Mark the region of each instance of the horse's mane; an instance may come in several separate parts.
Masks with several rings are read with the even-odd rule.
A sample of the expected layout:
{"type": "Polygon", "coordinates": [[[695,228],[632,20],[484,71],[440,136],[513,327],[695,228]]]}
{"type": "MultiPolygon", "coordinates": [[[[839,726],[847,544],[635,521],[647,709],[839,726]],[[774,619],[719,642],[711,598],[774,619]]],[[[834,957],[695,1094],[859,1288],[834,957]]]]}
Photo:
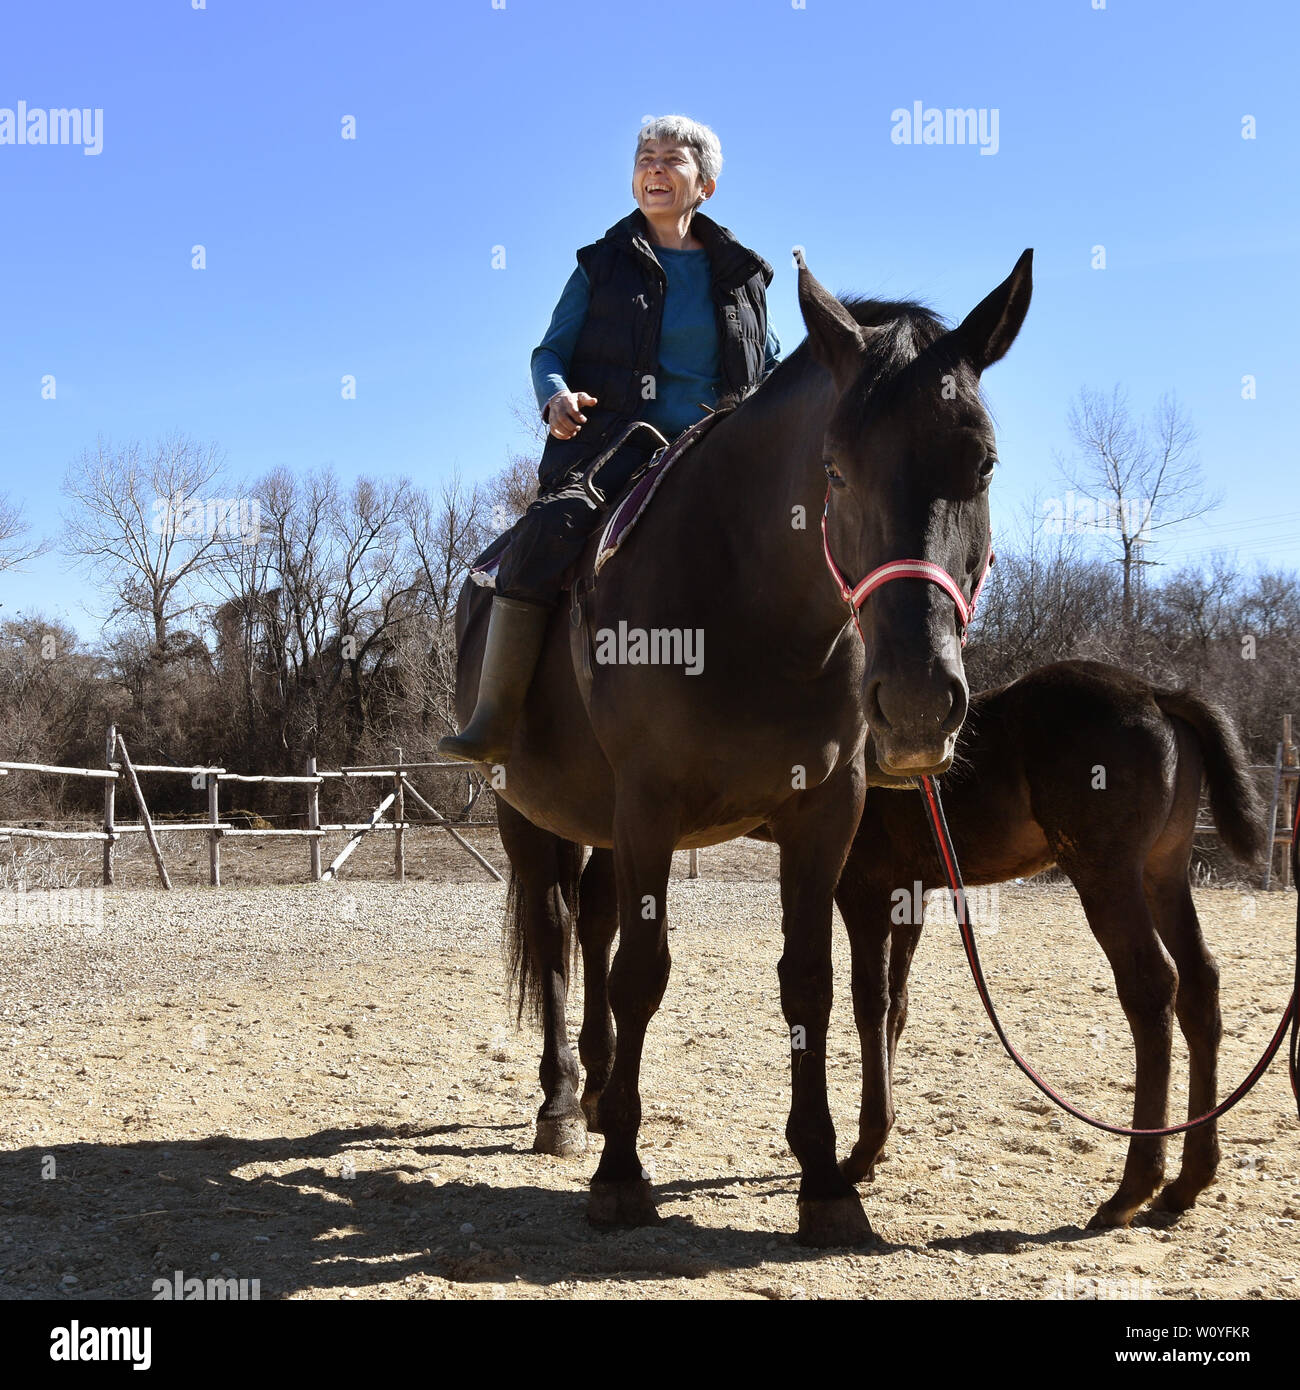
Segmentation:
{"type": "MultiPolygon", "coordinates": [[[[887,404],[905,369],[948,332],[948,324],[926,304],[913,300],[891,301],[850,294],[839,299],[861,326],[884,329],[870,340],[858,386],[862,411],[887,404]]],[[[815,361],[806,336],[743,402],[760,397],[768,403],[802,386],[815,361]]],[[[726,399],[734,404],[734,395],[726,399]]]]}

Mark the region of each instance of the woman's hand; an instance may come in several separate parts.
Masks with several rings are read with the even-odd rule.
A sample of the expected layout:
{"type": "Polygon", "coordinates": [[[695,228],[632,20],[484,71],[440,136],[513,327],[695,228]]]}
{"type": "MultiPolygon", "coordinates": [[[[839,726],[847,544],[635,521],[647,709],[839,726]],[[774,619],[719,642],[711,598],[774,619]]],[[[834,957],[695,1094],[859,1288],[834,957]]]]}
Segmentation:
{"type": "Polygon", "coordinates": [[[558,439],[565,440],[572,438],[587,420],[582,410],[597,404],[597,399],[587,393],[562,390],[553,395],[546,404],[546,412],[550,433],[558,439]]]}

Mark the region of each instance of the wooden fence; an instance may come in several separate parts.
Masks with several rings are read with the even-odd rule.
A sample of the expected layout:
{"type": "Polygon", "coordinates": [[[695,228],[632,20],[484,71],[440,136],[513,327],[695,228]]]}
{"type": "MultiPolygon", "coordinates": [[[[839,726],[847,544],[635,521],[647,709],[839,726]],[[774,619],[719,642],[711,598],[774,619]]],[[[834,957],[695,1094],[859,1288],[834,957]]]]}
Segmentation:
{"type": "Polygon", "coordinates": [[[1283,717],[1282,739],[1277,746],[1274,765],[1253,768],[1257,771],[1267,771],[1272,773],[1268,821],[1270,832],[1269,850],[1262,885],[1265,891],[1272,887],[1273,867],[1278,847],[1283,847],[1281,880],[1283,888],[1291,885],[1291,861],[1289,850],[1293,830],[1291,819],[1295,812],[1295,789],[1300,783],[1300,757],[1292,736],[1292,717],[1288,714],[1283,717]],[[1279,809],[1282,814],[1283,825],[1278,825],[1279,809]]]}
{"type": "MultiPolygon", "coordinates": [[[[222,840],[246,837],[296,837],[308,840],[312,881],[333,881],[361,840],[374,830],[394,833],[394,877],[405,881],[405,831],[418,824],[446,831],[466,853],[499,882],[503,876],[410,782],[408,772],[430,770],[467,770],[461,762],[404,762],[399,748],[393,763],[319,770],[312,756],[303,775],[237,774],[220,767],[133,764],[120,734],[110,725],[106,742],[105,768],[89,769],[30,763],[0,762],[0,778],[17,771],[99,779],[104,782],[103,829],[96,831],[46,830],[0,824],[0,842],[7,838],[98,841],[103,842],[103,883],[113,885],[113,846],[122,835],[145,834],[162,884],[171,887],[155,828],[139,784],[139,774],[201,777],[208,796],[206,821],[166,825],[168,831],[198,833],[208,836],[210,884],[220,886],[222,840]],[[221,820],[219,797],[221,783],[302,785],[305,790],[305,829],[240,828],[221,820]],[[332,779],[377,780],[391,785],[366,822],[322,824],[320,820],[320,788],[332,779]],[[130,788],[140,812],[138,825],[116,820],[116,791],[122,781],[130,788]],[[328,867],[322,869],[321,839],[331,832],[346,832],[350,837],[328,867]],[[426,811],[432,820],[417,822],[406,820],[407,796],[426,811]]],[[[1300,784],[1300,760],[1292,735],[1292,716],[1286,715],[1273,764],[1252,765],[1253,773],[1269,775],[1270,852],[1262,874],[1262,888],[1272,888],[1278,848],[1282,848],[1280,880],[1283,887],[1291,886],[1289,846],[1296,787],[1300,784]]],[[[1218,833],[1205,811],[1197,822],[1197,834],[1218,833]]],[[[688,877],[699,878],[699,852],[691,850],[688,877]]]]}
{"type": "MultiPolygon", "coordinates": [[[[1269,843],[1268,853],[1261,874],[1261,887],[1268,891],[1274,886],[1275,866],[1280,864],[1280,887],[1291,887],[1291,864],[1289,850],[1292,831],[1291,819],[1295,802],[1296,788],[1300,781],[1300,757],[1293,739],[1293,722],[1291,714],[1285,714],[1282,721],[1282,737],[1277,745],[1274,763],[1250,765],[1248,770],[1266,784],[1264,798],[1269,807],[1267,820],[1269,843]]],[[[1202,802],[1195,829],[1197,835],[1216,837],[1218,833],[1203,792],[1202,802]]]]}
{"type": "Polygon", "coordinates": [[[405,881],[405,831],[418,825],[443,830],[496,881],[502,874],[409,782],[409,772],[450,768],[465,773],[468,765],[458,762],[404,762],[399,748],[393,763],[320,770],[312,756],[303,775],[239,774],[214,766],[178,766],[133,763],[121,734],[111,725],[106,740],[105,767],[91,769],[32,763],[0,762],[0,777],[20,772],[98,779],[104,782],[103,824],[100,830],[53,830],[0,824],[0,839],[73,840],[103,842],[102,877],[106,887],[114,884],[114,845],[124,835],[143,834],[147,839],[161,884],[166,890],[172,887],[154,822],[140,785],[140,776],[177,775],[188,777],[208,795],[205,821],[166,824],[168,832],[204,834],[209,842],[209,884],[220,887],[222,842],[249,837],[306,839],[312,881],[332,881],[363,838],[375,830],[394,834],[394,872],[398,882],[405,881]],[[296,785],[304,788],[306,828],[241,828],[221,819],[220,792],[222,783],[296,785]],[[321,823],[320,787],[336,780],[379,781],[390,786],[366,822],[321,823]],[[117,816],[118,785],[129,787],[139,812],[139,823],[123,823],[117,816]],[[328,867],[322,868],[321,842],[325,834],[343,832],[350,836],[328,867]],[[424,808],[430,820],[407,820],[406,797],[424,808]]]}

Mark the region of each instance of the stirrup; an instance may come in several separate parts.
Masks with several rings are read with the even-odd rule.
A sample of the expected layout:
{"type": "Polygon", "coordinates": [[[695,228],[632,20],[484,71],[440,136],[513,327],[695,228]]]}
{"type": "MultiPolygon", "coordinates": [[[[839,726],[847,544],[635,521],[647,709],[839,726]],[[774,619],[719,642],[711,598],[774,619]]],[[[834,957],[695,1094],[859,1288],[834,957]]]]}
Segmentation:
{"type": "Polygon", "coordinates": [[[657,428],[647,422],[638,420],[630,423],[619,435],[612,445],[597,457],[584,471],[578,481],[595,506],[602,508],[608,504],[608,497],[596,487],[595,480],[602,469],[635,432],[642,430],[648,431],[658,442],[658,447],[647,459],[626,481],[625,486],[641,475],[661,452],[669,446],[669,441],[657,428]]]}

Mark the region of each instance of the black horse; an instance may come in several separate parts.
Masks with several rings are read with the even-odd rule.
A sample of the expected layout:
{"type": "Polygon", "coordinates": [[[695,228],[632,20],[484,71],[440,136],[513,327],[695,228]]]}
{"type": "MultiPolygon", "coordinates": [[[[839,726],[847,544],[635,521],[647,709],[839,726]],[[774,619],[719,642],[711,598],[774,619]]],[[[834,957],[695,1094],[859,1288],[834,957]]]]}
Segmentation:
{"type": "MultiPolygon", "coordinates": [[[[802,1168],[798,1235],[809,1244],[843,1244],[871,1237],[854,1185],[838,1168],[825,1084],[825,1038],[830,1008],[832,896],[861,814],[866,785],[863,751],[869,717],[883,768],[901,775],[946,769],[967,707],[956,602],[969,598],[987,564],[995,434],[979,393],[979,374],[1008,351],[1029,308],[1031,252],[1025,252],[1009,278],[953,330],[917,304],[836,300],[800,264],[799,300],[809,337],[758,389],[684,455],[630,540],[600,573],[586,610],[597,647],[589,690],[578,681],[565,612],[551,625],[506,766],[493,770],[501,833],[511,864],[515,957],[524,991],[540,1001],[545,1033],[537,1149],[570,1152],[586,1141],[564,1013],[574,900],[584,844],[613,849],[613,881],[597,867],[581,892],[594,911],[617,901],[621,937],[607,992],[619,1038],[615,1056],[607,1017],[579,1043],[605,1147],[591,1187],[588,1218],[598,1225],[637,1225],[658,1219],[636,1147],[641,1111],[638,1084],[643,1037],[666,989],[670,963],[664,904],[673,849],[714,844],[768,824],[781,849],[784,950],[779,969],[783,1009],[792,1031],[792,1105],[786,1133],[802,1168]],[[948,587],[914,578],[879,589],[861,611],[861,636],[827,568],[818,521],[825,502],[827,545],[846,574],[864,575],[888,561],[914,557],[946,572],[948,587]],[[614,633],[691,633],[703,669],[599,659],[614,633]]],[[[485,591],[467,584],[458,606],[458,713],[464,722],[474,707],[488,608],[485,591]]],[[[594,983],[604,1001],[606,945],[594,983]]]]}

